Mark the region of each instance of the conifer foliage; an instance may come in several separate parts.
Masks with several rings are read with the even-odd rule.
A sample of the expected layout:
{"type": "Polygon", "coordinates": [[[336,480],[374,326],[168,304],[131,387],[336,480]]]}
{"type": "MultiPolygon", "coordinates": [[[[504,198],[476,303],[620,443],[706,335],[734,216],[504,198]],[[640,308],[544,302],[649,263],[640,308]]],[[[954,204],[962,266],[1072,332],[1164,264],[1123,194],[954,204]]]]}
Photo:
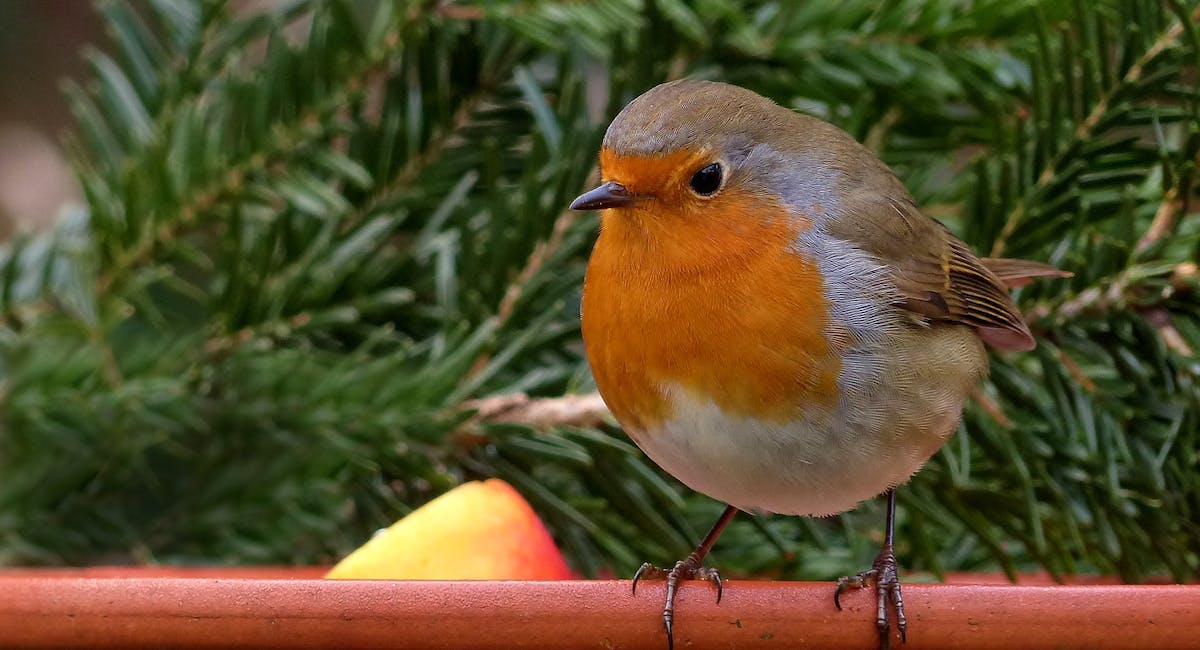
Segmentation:
{"type": "MultiPolygon", "coordinates": [[[[572,415],[541,419],[479,415],[480,400],[521,393],[550,399],[593,390],[578,340],[578,294],[595,220],[566,212],[565,205],[594,179],[595,154],[606,123],[625,102],[656,83],[683,75],[731,81],[836,123],[872,147],[899,173],[922,204],[984,254],[1047,260],[1076,275],[1019,289],[1017,297],[1041,341],[1034,354],[999,354],[955,438],[903,491],[898,548],[906,567],[935,571],[990,568],[1200,576],[1200,271],[1200,224],[1193,201],[1200,141],[1199,38],[1196,0],[845,0],[835,3],[776,0],[418,1],[299,0],[254,13],[217,1],[100,2],[110,41],[84,51],[91,74],[63,86],[78,123],[68,141],[86,201],[63,215],[54,232],[8,241],[0,263],[0,563],[193,562],[327,562],[361,543],[372,531],[465,479],[499,475],[530,499],[579,571],[628,573],[642,560],[669,562],[685,554],[721,507],[661,475],[612,424],[572,415]]],[[[742,518],[720,542],[713,561],[728,572],[826,578],[864,567],[874,551],[881,511],[868,504],[838,519],[742,518]]]]}

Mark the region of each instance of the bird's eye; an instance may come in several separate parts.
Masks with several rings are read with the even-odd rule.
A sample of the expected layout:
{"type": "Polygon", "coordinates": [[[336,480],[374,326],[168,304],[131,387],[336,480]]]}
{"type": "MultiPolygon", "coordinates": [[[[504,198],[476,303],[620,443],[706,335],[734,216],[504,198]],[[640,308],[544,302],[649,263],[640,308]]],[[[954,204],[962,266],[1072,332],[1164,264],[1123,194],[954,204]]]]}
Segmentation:
{"type": "Polygon", "coordinates": [[[699,195],[705,197],[712,196],[720,189],[722,181],[722,169],[720,163],[712,163],[697,171],[692,177],[689,183],[690,187],[699,195]]]}

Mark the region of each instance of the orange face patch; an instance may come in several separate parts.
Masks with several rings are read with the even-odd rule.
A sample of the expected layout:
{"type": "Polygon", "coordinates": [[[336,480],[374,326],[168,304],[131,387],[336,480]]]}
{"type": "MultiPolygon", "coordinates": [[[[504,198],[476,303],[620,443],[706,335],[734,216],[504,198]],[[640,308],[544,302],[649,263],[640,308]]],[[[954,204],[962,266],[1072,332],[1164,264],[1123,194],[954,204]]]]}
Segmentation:
{"type": "Polygon", "coordinates": [[[600,154],[600,165],[605,180],[614,180],[622,184],[634,195],[640,195],[661,192],[680,180],[680,177],[696,170],[691,169],[701,157],[703,152],[689,149],[679,150],[663,156],[653,157],[641,157],[621,156],[609,149],[603,148],[600,154]]]}
{"type": "Polygon", "coordinates": [[[616,158],[602,153],[605,178],[619,181],[636,194],[651,195],[633,207],[603,212],[601,233],[590,260],[584,289],[583,332],[587,355],[601,393],[621,423],[634,430],[650,429],[672,415],[663,388],[674,385],[715,403],[728,413],[782,422],[795,418],[803,406],[834,403],[840,364],[823,334],[829,321],[821,278],[815,263],[794,251],[795,236],[807,224],[789,214],[776,198],[731,187],[706,200],[687,195],[688,163],[703,162],[694,152],[655,158],[616,158]]]}

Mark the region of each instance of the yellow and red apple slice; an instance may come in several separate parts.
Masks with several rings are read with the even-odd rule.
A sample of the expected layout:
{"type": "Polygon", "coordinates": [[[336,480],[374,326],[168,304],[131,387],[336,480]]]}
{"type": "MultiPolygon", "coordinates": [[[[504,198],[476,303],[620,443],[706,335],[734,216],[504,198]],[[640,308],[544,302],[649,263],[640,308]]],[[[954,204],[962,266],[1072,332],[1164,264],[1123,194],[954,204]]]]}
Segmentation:
{"type": "Polygon", "coordinates": [[[347,579],[462,580],[554,580],[572,578],[571,572],[542,522],[521,495],[503,480],[491,479],[465,483],[422,506],[377,535],[338,563],[325,577],[347,579]]]}

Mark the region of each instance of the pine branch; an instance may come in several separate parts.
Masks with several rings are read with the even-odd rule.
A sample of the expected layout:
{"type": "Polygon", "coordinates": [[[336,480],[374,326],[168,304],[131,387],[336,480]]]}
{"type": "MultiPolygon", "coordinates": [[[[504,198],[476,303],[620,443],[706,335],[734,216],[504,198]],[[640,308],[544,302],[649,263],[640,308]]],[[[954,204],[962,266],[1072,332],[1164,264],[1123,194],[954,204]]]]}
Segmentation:
{"type": "MultiPolygon", "coordinates": [[[[91,78],[67,90],[79,123],[72,146],[88,209],[48,237],[18,240],[0,256],[0,474],[0,561],[48,563],[114,561],[322,562],[334,558],[416,505],[469,477],[500,475],[530,499],[579,570],[626,572],[642,561],[669,562],[688,552],[722,506],[685,490],[651,465],[612,425],[594,391],[578,340],[578,293],[594,224],[563,211],[589,181],[604,125],[625,102],[655,83],[682,74],[730,80],[837,123],[871,144],[928,207],[976,246],[1063,264],[1076,277],[1023,287],[1016,296],[1044,339],[1036,354],[997,357],[958,434],[903,491],[898,550],[912,569],[1021,568],[1194,576],[1200,568],[1197,444],[1197,231],[1191,203],[1200,131],[1195,2],[945,2],[604,2],[380,3],[369,17],[342,0],[310,0],[252,16],[236,15],[223,4],[162,1],[145,5],[104,2],[115,54],[93,54],[91,78]]],[[[878,505],[868,504],[837,519],[759,518],[735,522],[715,552],[727,573],[829,578],[861,568],[877,551],[878,505]]]]}
{"type": "MultiPolygon", "coordinates": [[[[1185,31],[1184,27],[1185,21],[1180,20],[1162,33],[1154,42],[1127,70],[1119,83],[1115,84],[1094,105],[1091,111],[1075,128],[1072,139],[1060,150],[1058,154],[1039,174],[1033,187],[1027,192],[1026,197],[1040,197],[1040,190],[1056,181],[1068,161],[1077,154],[1081,146],[1095,136],[1097,128],[1108,121],[1116,100],[1138,85],[1142,81],[1145,70],[1170,48],[1174,46],[1185,31]]],[[[1027,214],[1026,203],[1022,201],[1018,203],[1004,224],[989,253],[993,257],[1003,257],[1009,239],[1027,214]]],[[[1191,13],[1189,20],[1193,24],[1200,20],[1200,6],[1191,13]]]]}

